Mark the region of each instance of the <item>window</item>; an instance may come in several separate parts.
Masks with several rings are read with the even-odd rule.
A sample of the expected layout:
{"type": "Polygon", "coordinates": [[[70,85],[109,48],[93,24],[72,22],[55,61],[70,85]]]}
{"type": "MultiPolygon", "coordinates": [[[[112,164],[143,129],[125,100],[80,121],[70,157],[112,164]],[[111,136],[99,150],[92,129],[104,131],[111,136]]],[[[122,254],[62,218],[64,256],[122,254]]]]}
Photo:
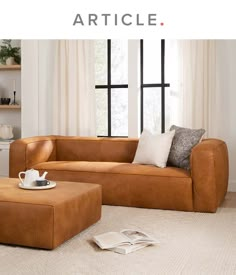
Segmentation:
{"type": "Polygon", "coordinates": [[[165,82],[165,40],[158,41],[142,40],[140,42],[140,76],[141,84],[140,82],[141,96],[140,105],[141,119],[140,124],[141,132],[144,128],[156,132],[165,132],[165,96],[166,88],[170,86],[170,84],[165,82]]]}
{"type": "Polygon", "coordinates": [[[99,136],[106,136],[110,137],[119,136],[128,136],[128,44],[127,40],[97,40],[95,44],[95,55],[96,59],[95,70],[95,78],[96,84],[95,88],[96,94],[96,104],[97,134],[99,136]]]}
{"type": "MultiPolygon", "coordinates": [[[[95,68],[96,84],[95,88],[96,96],[96,104],[97,136],[106,136],[110,137],[119,136],[129,136],[128,129],[128,120],[137,122],[140,126],[136,127],[135,133],[130,136],[137,136],[145,128],[153,132],[164,132],[165,128],[169,127],[171,122],[173,123],[173,117],[176,112],[171,104],[176,101],[176,92],[170,89],[170,84],[166,82],[166,78],[172,83],[173,79],[170,76],[170,69],[165,73],[166,61],[173,66],[167,66],[176,69],[173,65],[173,56],[169,53],[173,52],[173,43],[165,40],[135,40],[137,42],[124,40],[95,40],[95,55],[96,61],[95,68]],[[128,64],[128,47],[130,55],[135,56],[135,62],[132,61],[128,64]],[[128,91],[135,95],[128,102],[128,91]],[[168,59],[165,59],[165,53],[168,47],[168,59]],[[131,108],[135,103],[140,108],[131,108]],[[128,107],[129,107],[132,114],[128,114],[128,107]],[[136,87],[135,93],[131,88],[136,87]],[[134,75],[128,75],[128,67],[129,65],[129,73],[134,75]]],[[[172,70],[171,75],[176,74],[172,70]]]]}

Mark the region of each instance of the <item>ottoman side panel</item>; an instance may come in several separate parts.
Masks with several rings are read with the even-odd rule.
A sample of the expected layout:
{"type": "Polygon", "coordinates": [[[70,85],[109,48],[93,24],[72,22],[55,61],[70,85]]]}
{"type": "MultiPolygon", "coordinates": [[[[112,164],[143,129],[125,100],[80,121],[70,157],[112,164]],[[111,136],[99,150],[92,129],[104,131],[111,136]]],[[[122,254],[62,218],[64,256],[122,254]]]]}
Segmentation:
{"type": "Polygon", "coordinates": [[[85,192],[81,193],[76,196],[76,191],[74,196],[66,200],[62,203],[55,205],[54,222],[54,238],[53,249],[59,245],[82,231],[99,220],[101,217],[102,193],[100,185],[95,185],[91,188],[90,188],[85,192]]]}
{"type": "Polygon", "coordinates": [[[20,203],[10,202],[0,202],[0,243],[11,244],[33,247],[36,247],[48,249],[52,249],[53,239],[53,207],[51,206],[35,204],[20,203]]]}

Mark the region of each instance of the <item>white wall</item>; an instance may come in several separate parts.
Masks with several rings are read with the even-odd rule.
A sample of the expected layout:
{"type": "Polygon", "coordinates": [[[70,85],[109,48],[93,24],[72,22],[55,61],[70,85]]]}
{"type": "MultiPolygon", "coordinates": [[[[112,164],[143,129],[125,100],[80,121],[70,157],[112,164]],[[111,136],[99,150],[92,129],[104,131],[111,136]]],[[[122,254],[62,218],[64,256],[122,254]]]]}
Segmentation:
{"type": "Polygon", "coordinates": [[[39,84],[39,91],[38,89],[39,97],[38,95],[39,101],[39,114],[38,112],[39,120],[39,135],[45,135],[52,134],[52,120],[47,118],[52,118],[53,108],[53,95],[52,91],[53,83],[54,65],[55,63],[53,59],[54,57],[53,51],[55,50],[55,40],[48,41],[50,40],[40,40],[38,44],[38,53],[40,58],[38,59],[39,65],[39,72],[38,70],[39,78],[38,76],[39,84]],[[43,106],[43,108],[40,107],[43,106]]]}
{"type": "Polygon", "coordinates": [[[22,85],[22,113],[21,117],[22,123],[22,137],[36,136],[39,134],[38,127],[39,129],[38,116],[38,107],[39,103],[38,96],[39,85],[38,76],[38,53],[37,55],[38,47],[38,42],[35,40],[22,40],[22,71],[21,75],[22,85]]]}
{"type": "Polygon", "coordinates": [[[221,120],[218,121],[219,131],[219,137],[225,140],[228,146],[229,154],[230,168],[229,191],[236,191],[236,122],[235,124],[236,116],[236,40],[218,40],[217,43],[218,74],[219,82],[218,80],[219,90],[221,93],[221,104],[219,111],[221,115],[221,120]]]}

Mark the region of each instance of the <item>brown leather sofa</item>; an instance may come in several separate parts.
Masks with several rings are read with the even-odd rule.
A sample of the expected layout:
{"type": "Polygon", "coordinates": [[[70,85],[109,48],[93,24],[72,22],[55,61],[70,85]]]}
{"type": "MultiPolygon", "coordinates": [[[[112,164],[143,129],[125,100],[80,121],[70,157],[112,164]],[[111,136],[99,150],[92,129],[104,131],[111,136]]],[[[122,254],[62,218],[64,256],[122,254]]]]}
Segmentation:
{"type": "Polygon", "coordinates": [[[206,139],[193,148],[191,156],[191,171],[187,171],[180,168],[171,167],[161,168],[149,165],[132,164],[138,143],[138,139],[122,138],[91,138],[56,136],[42,136],[17,140],[10,145],[10,177],[18,177],[19,172],[31,168],[41,171],[48,171],[48,179],[64,181],[70,181],[96,183],[102,185],[102,204],[151,208],[167,209],[188,211],[215,212],[217,208],[223,200],[227,191],[228,179],[228,154],[226,145],[223,141],[216,139],[206,139]]]}

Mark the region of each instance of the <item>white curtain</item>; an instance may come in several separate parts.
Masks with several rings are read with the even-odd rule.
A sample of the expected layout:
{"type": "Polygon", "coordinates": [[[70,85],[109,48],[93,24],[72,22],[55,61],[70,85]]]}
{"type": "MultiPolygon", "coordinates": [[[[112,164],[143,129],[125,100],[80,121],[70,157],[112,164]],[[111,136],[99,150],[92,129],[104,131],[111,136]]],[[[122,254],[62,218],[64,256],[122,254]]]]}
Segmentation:
{"type": "Polygon", "coordinates": [[[94,89],[95,85],[94,74],[94,48],[93,41],[89,40],[57,40],[55,44],[55,57],[52,93],[53,97],[52,108],[52,134],[67,135],[92,136],[96,136],[95,113],[95,94],[94,89]]]}
{"type": "Polygon", "coordinates": [[[217,135],[216,130],[217,117],[219,114],[219,105],[217,85],[216,47],[216,41],[212,40],[178,40],[179,56],[179,87],[180,95],[182,98],[182,103],[180,108],[182,117],[182,125],[186,127],[195,128],[204,128],[206,131],[206,136],[213,136],[217,135]]]}

